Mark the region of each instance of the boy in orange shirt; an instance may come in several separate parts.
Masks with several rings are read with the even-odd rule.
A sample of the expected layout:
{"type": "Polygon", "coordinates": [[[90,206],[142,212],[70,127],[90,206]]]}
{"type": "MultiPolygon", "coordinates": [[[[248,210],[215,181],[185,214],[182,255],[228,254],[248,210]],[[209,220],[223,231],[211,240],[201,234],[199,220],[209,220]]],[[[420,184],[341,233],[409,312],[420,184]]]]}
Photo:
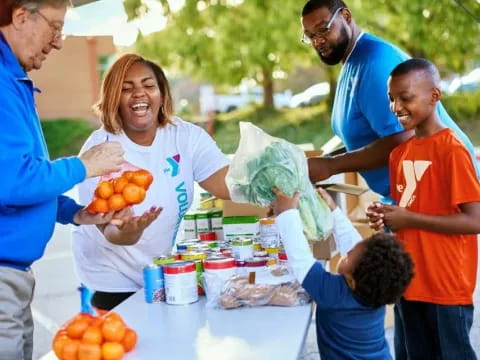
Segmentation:
{"type": "Polygon", "coordinates": [[[388,85],[390,108],[406,130],[415,129],[415,135],[392,151],[389,164],[390,172],[391,196],[398,206],[373,203],[366,212],[372,227],[378,229],[385,225],[396,232],[398,239],[410,254],[415,264],[415,276],[398,304],[403,325],[408,358],[412,360],[421,359],[477,359],[468,338],[473,320],[473,294],[476,282],[477,264],[477,235],[480,231],[480,184],[468,151],[451,130],[442,126],[435,107],[441,96],[439,85],[440,79],[438,71],[434,65],[425,59],[410,59],[400,64],[392,71],[388,85]]]}

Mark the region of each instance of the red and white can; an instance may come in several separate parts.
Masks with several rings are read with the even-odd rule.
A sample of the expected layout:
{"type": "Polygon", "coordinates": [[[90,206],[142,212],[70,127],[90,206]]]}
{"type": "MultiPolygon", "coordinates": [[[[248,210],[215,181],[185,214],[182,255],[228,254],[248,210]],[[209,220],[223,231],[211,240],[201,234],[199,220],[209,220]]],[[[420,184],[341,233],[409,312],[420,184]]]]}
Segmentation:
{"type": "Polygon", "coordinates": [[[164,265],[163,267],[165,283],[165,296],[167,304],[178,305],[190,304],[198,301],[197,276],[195,263],[190,261],[178,261],[164,265]]]}

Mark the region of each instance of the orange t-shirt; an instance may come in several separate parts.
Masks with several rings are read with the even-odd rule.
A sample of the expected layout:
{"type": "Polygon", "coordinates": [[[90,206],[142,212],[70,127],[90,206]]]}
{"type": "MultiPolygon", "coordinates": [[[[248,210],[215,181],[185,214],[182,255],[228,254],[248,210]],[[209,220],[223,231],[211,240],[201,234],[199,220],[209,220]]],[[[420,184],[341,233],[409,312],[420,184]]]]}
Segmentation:
{"type": "MultiPolygon", "coordinates": [[[[451,129],[444,129],[431,136],[421,139],[413,137],[393,150],[390,156],[390,175],[391,195],[396,204],[413,212],[431,215],[448,215],[460,212],[459,203],[480,202],[480,183],[475,172],[470,154],[451,129]]],[[[404,296],[407,300],[422,301],[445,305],[460,305],[472,304],[472,295],[476,284],[477,264],[477,235],[439,233],[416,228],[406,228],[397,232],[398,240],[403,243],[415,263],[415,275],[404,296]]]]}

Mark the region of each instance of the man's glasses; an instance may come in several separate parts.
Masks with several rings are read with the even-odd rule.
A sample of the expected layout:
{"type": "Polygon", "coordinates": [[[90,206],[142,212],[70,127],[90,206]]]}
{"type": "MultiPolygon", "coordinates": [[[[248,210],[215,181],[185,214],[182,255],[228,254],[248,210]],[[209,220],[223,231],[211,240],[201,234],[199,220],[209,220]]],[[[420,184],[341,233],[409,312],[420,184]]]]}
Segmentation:
{"type": "Polygon", "coordinates": [[[335,11],[325,27],[318,30],[314,33],[310,35],[310,34],[303,33],[301,39],[302,42],[308,45],[311,45],[317,38],[321,38],[326,41],[326,36],[328,36],[334,21],[337,15],[340,11],[344,9],[342,6],[335,11]]]}
{"type": "Polygon", "coordinates": [[[63,36],[62,29],[63,31],[63,26],[56,24],[50,20],[45,16],[38,10],[34,12],[39,15],[48,25],[51,29],[53,35],[52,42],[55,42],[62,38],[63,38],[63,36]]]}

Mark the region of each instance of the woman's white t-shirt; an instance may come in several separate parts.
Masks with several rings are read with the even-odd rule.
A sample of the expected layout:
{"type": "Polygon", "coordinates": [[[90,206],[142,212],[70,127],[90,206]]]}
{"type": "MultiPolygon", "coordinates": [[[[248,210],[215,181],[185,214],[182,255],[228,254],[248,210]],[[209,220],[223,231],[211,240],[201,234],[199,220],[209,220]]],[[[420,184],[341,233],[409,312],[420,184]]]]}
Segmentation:
{"type": "MultiPolygon", "coordinates": [[[[133,142],[123,133],[116,135],[106,132],[103,128],[93,132],[81,149],[81,153],[98,144],[107,140],[121,142],[125,153],[124,159],[137,167],[146,169],[153,174],[154,180],[147,192],[145,201],[133,207],[134,214],[138,216],[153,206],[162,207],[163,211],[153,223],[145,229],[139,242],[131,246],[115,245],[107,241],[95,225],[84,225],[76,227],[73,232],[73,252],[77,272],[81,282],[93,290],[109,292],[125,292],[136,291],[143,286],[142,270],[144,266],[151,263],[154,257],[171,252],[182,219],[192,203],[194,182],[202,182],[219,170],[228,165],[229,161],[213,140],[202,128],[174,117],[174,125],[170,124],[158,129],[154,140],[151,146],[142,146],[133,142]]],[[[78,185],[80,203],[87,204],[92,200],[94,190],[99,180],[99,177],[88,179],[78,185]]]]}

